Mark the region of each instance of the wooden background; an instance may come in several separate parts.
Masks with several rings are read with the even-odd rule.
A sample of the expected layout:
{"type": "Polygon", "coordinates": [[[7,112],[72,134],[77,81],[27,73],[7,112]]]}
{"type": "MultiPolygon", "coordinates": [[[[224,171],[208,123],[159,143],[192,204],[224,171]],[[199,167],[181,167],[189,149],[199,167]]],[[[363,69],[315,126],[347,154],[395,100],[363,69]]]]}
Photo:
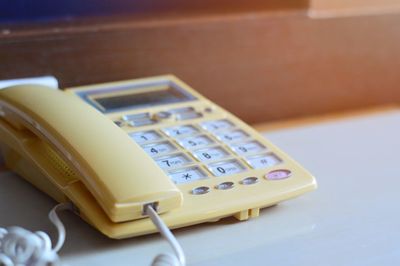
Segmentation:
{"type": "Polygon", "coordinates": [[[1,25],[0,34],[0,79],[16,78],[50,74],[58,78],[62,87],[72,86],[172,73],[180,78],[209,98],[250,123],[260,122],[304,116],[390,103],[398,103],[400,99],[400,13],[382,13],[360,16],[332,16],[328,19],[315,19],[308,16],[310,8],[308,1],[256,1],[250,6],[243,1],[229,9],[225,7],[230,3],[216,4],[207,0],[208,8],[184,6],[174,12],[162,10],[158,13],[146,12],[132,16],[111,16],[57,21],[39,24],[1,25]]]}

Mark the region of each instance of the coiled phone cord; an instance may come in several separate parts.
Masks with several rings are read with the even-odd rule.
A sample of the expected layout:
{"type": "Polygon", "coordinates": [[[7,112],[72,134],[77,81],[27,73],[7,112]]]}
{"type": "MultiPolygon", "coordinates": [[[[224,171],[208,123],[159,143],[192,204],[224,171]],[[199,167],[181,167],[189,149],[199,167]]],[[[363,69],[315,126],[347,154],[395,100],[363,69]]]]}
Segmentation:
{"type": "Polygon", "coordinates": [[[52,244],[49,235],[42,231],[32,232],[20,227],[14,227],[4,228],[0,227],[0,265],[9,266],[23,266],[21,265],[32,266],[58,265],[60,260],[57,254],[64,244],[66,232],[63,224],[59,218],[56,212],[68,209],[72,209],[72,204],[68,203],[60,203],[53,208],[49,213],[49,219],[57,229],[58,233],[58,239],[54,248],[52,248],[52,244]]]}
{"type": "MultiPolygon", "coordinates": [[[[58,233],[58,241],[53,249],[49,235],[42,231],[32,232],[20,227],[14,227],[4,228],[0,227],[0,266],[41,266],[60,265],[60,260],[57,253],[62,247],[65,241],[66,232],[65,228],[58,215],[57,212],[64,210],[73,210],[73,205],[70,203],[60,203],[50,211],[48,216],[50,220],[57,229],[58,233]]],[[[146,208],[146,213],[150,218],[161,234],[169,243],[174,250],[175,256],[171,254],[160,254],[152,261],[152,266],[185,266],[186,262],[184,253],[180,245],[174,236],[152,207],[149,204],[146,208]]]]}

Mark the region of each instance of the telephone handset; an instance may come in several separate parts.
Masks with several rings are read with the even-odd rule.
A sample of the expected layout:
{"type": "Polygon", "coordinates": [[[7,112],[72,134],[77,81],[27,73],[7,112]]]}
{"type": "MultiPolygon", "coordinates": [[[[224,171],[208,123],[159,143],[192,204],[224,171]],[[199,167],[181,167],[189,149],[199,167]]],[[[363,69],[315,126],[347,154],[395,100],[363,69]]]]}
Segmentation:
{"type": "Polygon", "coordinates": [[[86,86],[59,91],[40,86],[27,85],[11,87],[0,91],[0,135],[1,149],[7,166],[58,201],[72,202],[77,208],[80,216],[109,237],[122,238],[150,233],[156,231],[143,211],[149,203],[154,207],[169,227],[175,228],[208,221],[214,221],[232,215],[241,220],[258,216],[259,209],[299,195],[316,187],[315,180],[309,173],[243,122],[202,96],[173,76],[162,76],[151,78],[86,86]]]}
{"type": "MultiPolygon", "coordinates": [[[[18,143],[21,153],[35,160],[36,155],[40,158],[36,162],[39,167],[47,167],[41,163],[43,160],[40,145],[45,145],[52,150],[74,171],[81,174],[80,180],[95,198],[113,222],[119,222],[136,219],[143,217],[144,204],[157,202],[157,208],[159,212],[164,212],[180,206],[182,202],[181,192],[144,152],[136,143],[132,142],[130,138],[109,119],[83,102],[75,98],[58,91],[40,87],[22,86],[0,91],[2,113],[5,121],[1,121],[4,134],[9,134],[7,138],[12,138],[18,143]],[[21,130],[25,134],[25,138],[14,138],[21,130]],[[135,172],[135,179],[131,178],[135,169],[142,169],[135,172]],[[7,125],[6,121],[10,122],[11,126],[7,125]],[[138,155],[141,159],[137,160],[138,155]]],[[[57,180],[52,180],[63,189],[67,188],[62,184],[57,184],[57,180]]]]}

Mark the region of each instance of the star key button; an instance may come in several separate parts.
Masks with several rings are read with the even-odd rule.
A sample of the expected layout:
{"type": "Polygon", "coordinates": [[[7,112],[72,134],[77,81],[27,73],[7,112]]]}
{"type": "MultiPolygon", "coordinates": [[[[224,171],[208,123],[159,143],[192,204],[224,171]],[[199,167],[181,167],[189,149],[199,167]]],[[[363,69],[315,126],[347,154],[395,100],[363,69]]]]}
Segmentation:
{"type": "Polygon", "coordinates": [[[189,167],[191,168],[187,168],[169,172],[169,176],[175,184],[179,184],[193,182],[193,181],[207,178],[207,177],[203,171],[198,167],[189,167]]]}

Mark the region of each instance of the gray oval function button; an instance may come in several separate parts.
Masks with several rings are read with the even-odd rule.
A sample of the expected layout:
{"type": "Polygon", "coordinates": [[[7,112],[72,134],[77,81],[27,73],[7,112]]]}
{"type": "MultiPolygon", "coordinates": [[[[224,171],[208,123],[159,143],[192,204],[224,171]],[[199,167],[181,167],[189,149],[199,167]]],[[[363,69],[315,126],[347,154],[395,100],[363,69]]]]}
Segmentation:
{"type": "Polygon", "coordinates": [[[195,195],[200,195],[208,193],[210,190],[210,188],[206,186],[203,186],[199,187],[192,189],[192,194],[195,195]]]}
{"type": "Polygon", "coordinates": [[[256,177],[247,177],[240,181],[240,184],[245,185],[250,185],[254,184],[258,182],[258,178],[256,177]]]}
{"type": "Polygon", "coordinates": [[[275,170],[270,172],[265,175],[265,178],[269,180],[282,180],[290,177],[292,173],[291,172],[290,170],[284,169],[278,169],[280,170],[275,170]]]}
{"type": "Polygon", "coordinates": [[[219,184],[215,186],[216,189],[221,190],[226,190],[230,189],[234,187],[234,183],[229,181],[228,182],[224,182],[219,184]]]}
{"type": "Polygon", "coordinates": [[[157,120],[161,120],[170,118],[173,115],[169,112],[165,111],[159,111],[161,112],[157,112],[155,115],[155,117],[157,120]]]}

